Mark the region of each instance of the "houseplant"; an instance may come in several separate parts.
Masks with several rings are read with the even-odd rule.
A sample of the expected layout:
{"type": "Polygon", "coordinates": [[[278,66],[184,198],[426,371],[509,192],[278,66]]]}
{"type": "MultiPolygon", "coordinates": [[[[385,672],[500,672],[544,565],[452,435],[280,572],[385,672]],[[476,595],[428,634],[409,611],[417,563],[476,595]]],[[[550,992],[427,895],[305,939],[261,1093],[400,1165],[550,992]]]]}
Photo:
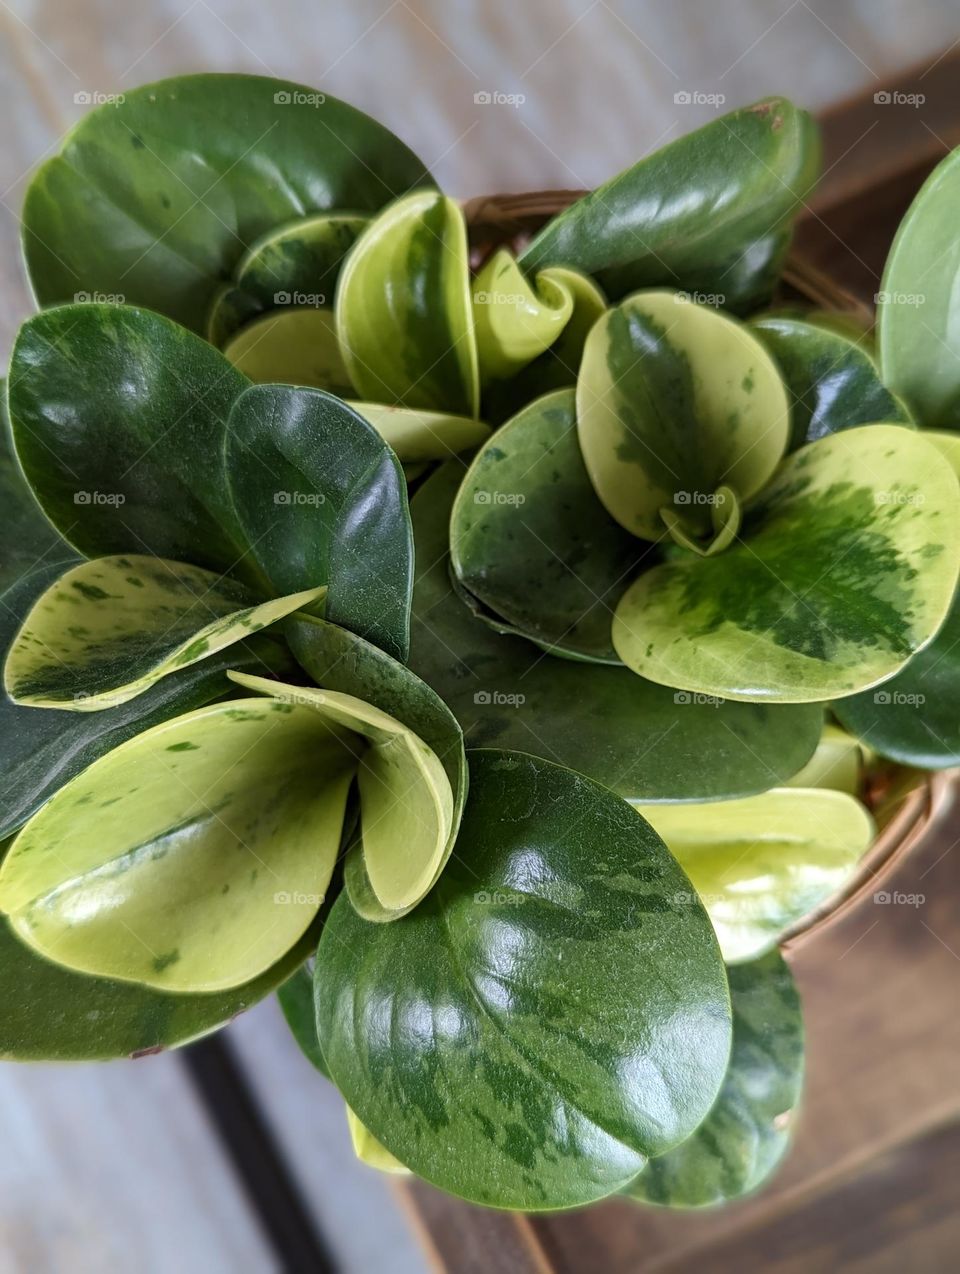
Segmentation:
{"type": "Polygon", "coordinates": [[[489,243],[471,264],[466,218],[398,140],[350,107],[299,86],[249,77],[196,76],[147,87],[89,115],[34,178],[24,207],[24,256],[41,311],[23,325],[10,362],[4,678],[4,1056],[110,1057],[188,1043],[277,988],[295,1036],[345,1096],[359,1154],[487,1205],[533,1211],[589,1203],[619,1191],[646,1203],[700,1207],[758,1187],[783,1155],[802,1077],[802,1020],[779,940],[850,882],[874,834],[863,776],[954,764],[958,746],[952,628],[960,527],[953,420],[958,370],[927,332],[949,335],[951,159],[917,198],[892,250],[879,315],[879,359],[852,317],[772,302],[789,246],[791,224],[817,173],[816,132],[805,113],[776,98],[715,121],[560,212],[527,241],[489,243]]]}

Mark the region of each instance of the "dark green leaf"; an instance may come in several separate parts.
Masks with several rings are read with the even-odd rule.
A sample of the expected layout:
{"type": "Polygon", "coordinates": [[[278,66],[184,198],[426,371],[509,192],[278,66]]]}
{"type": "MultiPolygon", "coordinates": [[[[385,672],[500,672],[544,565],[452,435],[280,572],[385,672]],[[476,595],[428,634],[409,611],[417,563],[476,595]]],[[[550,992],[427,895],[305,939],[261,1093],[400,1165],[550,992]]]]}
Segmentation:
{"type": "Polygon", "coordinates": [[[284,1017],[297,1044],[314,1067],[329,1080],[329,1075],[317,1036],[313,989],[312,967],[306,961],[284,982],[277,988],[277,995],[284,1017]]]}
{"type": "Polygon", "coordinates": [[[238,516],[262,570],[279,594],[327,584],[326,618],[352,630],[403,660],[408,650],[413,551],[405,478],[395,455],[376,430],[342,401],[320,390],[265,385],[250,388],[239,399],[230,417],[226,456],[231,490],[238,516]]]}
{"type": "Polygon", "coordinates": [[[665,1155],[652,1159],[624,1193],[641,1202],[679,1208],[696,1208],[728,1202],[757,1189],[771,1176],[788,1148],[802,1088],[804,1064],[804,1035],[801,1004],[792,975],[779,953],[772,952],[761,959],[728,970],[733,1011],[733,1045],[729,1068],[720,1095],[706,1120],[689,1139],[665,1155]]]}
{"type": "Polygon", "coordinates": [[[689,882],[648,825],[614,795],[579,775],[526,755],[495,752],[471,752],[471,790],[455,856],[428,899],[411,916],[375,927],[360,919],[342,896],[334,906],[321,938],[315,970],[318,1033],[331,1075],[358,1118],[392,1155],[434,1184],[477,1203],[529,1210],[566,1207],[604,1197],[636,1175],[647,1156],[662,1153],[688,1136],[709,1111],[726,1071],[731,1034],[724,969],[705,912],[669,903],[689,882]]]}
{"type": "Polygon", "coordinates": [[[202,74],[180,77],[141,87],[92,112],[67,135],[60,152],[41,167],[28,190],[23,213],[25,254],[35,294],[44,307],[72,300],[80,293],[110,294],[164,313],[199,332],[203,330],[210,302],[248,247],[270,230],[313,213],[337,210],[371,212],[429,179],[425,169],[408,148],[383,126],[341,101],[288,81],[245,75],[202,74]]]}

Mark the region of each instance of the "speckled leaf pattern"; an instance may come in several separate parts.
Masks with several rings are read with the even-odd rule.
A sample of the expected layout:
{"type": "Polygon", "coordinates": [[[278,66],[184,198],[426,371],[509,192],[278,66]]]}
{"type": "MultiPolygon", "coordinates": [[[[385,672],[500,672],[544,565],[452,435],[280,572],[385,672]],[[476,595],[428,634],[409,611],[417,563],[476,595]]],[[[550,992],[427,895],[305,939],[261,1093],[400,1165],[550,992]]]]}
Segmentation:
{"type": "Polygon", "coordinates": [[[331,621],[352,629],[402,660],[408,651],[413,552],[405,479],[396,456],[375,429],[338,398],[319,390],[281,386],[254,386],[239,399],[231,415],[226,455],[232,499],[256,558],[277,593],[284,594],[323,584],[328,585],[324,614],[331,621]]]}
{"type": "Polygon", "coordinates": [[[381,404],[353,401],[349,405],[375,428],[405,465],[425,461],[443,461],[480,445],[490,436],[490,429],[486,424],[473,418],[426,411],[418,411],[381,404]]]}
{"type": "Polygon", "coordinates": [[[532,281],[527,279],[510,250],[503,247],[494,252],[475,276],[472,287],[473,313],[481,381],[510,377],[545,351],[558,339],[573,313],[574,297],[566,277],[572,272],[541,270],[532,281]]]}
{"type": "Polygon", "coordinates": [[[874,424],[827,436],[788,456],[754,510],[737,543],[715,557],[670,561],[641,576],[622,598],[613,622],[613,645],[626,664],[648,679],[688,690],[740,699],[794,702],[830,700],[865,689],[894,674],[935,635],[950,606],[960,564],[960,503],[956,476],[920,433],[903,427],[874,424]]]}
{"type": "MultiPolygon", "coordinates": [[[[934,639],[910,659],[900,673],[871,690],[839,700],[832,708],[841,722],[865,744],[890,760],[927,769],[944,769],[960,764],[960,592],[955,594],[945,620],[934,639]]],[[[924,431],[923,438],[935,446],[953,470],[960,475],[960,435],[936,431],[924,431]]]]}
{"type": "Polygon", "coordinates": [[[772,952],[760,959],[728,970],[733,1014],[733,1044],[729,1068],[717,1101],[702,1125],[686,1142],[650,1162],[624,1193],[640,1202],[676,1208],[696,1208],[726,1203],[756,1190],[769,1179],[787,1151],[802,1090],[804,1066],[804,1033],[801,1002],[791,972],[779,953],[772,952]]]}
{"type": "Polygon", "coordinates": [[[445,768],[433,750],[413,731],[392,716],[354,696],[331,690],[287,685],[246,674],[232,673],[231,678],[245,688],[308,708],[335,730],[347,730],[367,741],[370,746],[360,752],[357,773],[360,808],[359,839],[351,853],[362,856],[365,876],[382,911],[398,913],[409,911],[425,896],[438,876],[454,835],[454,793],[445,768]]]}
{"type": "Polygon", "coordinates": [[[163,313],[198,331],[203,331],[210,301],[248,247],[270,230],[310,214],[344,209],[354,213],[372,212],[429,179],[421,162],[389,130],[359,111],[333,97],[288,81],[245,75],[200,74],[173,78],[132,90],[91,112],[66,137],[59,152],[40,168],[28,189],[23,212],[24,249],[33,290],[44,307],[71,300],[78,292],[111,294],[163,313]]]}
{"type": "Polygon", "coordinates": [[[577,415],[583,458],[599,498],[614,518],[635,535],[656,541],[664,536],[663,508],[678,517],[692,535],[709,535],[711,507],[718,487],[731,487],[742,501],[756,494],[772,475],[787,446],[790,411],[783,382],[770,355],[743,324],[677,293],[651,292],[633,295],[599,321],[588,336],[577,386],[577,415]]]}
{"type": "Polygon", "coordinates": [[[635,1178],[648,1155],[662,1153],[691,1133],[711,1107],[726,1071],[730,1042],[729,1004],[724,970],[705,912],[669,902],[690,884],[649,827],[609,791],[561,767],[520,753],[470,752],[471,790],[455,856],[431,895],[416,912],[390,925],[372,926],[357,916],[344,896],[336,901],[322,936],[315,970],[318,1034],[332,1077],[359,1119],[385,1148],[427,1181],[476,1203],[523,1210],[559,1208],[600,1199],[635,1178]]]}
{"type": "Polygon", "coordinates": [[[346,253],[369,220],[367,216],[338,213],[327,213],[302,219],[270,231],[248,249],[235,268],[232,283],[224,285],[215,296],[208,317],[206,334],[211,343],[221,346],[238,329],[260,314],[285,306],[323,306],[332,309],[339,271],[346,253]]]}
{"type": "Polygon", "coordinates": [[[14,449],[6,405],[6,382],[0,377],[0,506],[3,510],[3,535],[0,541],[0,593],[13,586],[30,573],[50,562],[61,562],[73,556],[73,552],[44,514],[25,479],[14,449]]]}
{"type": "Polygon", "coordinates": [[[140,1056],[187,1044],[220,1028],[271,993],[315,950],[318,935],[313,928],[284,956],[254,980],[228,990],[210,994],[174,994],[147,986],[76,973],[37,954],[17,938],[5,917],[0,917],[0,991],[5,1009],[0,1023],[0,1059],[22,1061],[87,1061],[140,1056]]]}
{"type": "Polygon", "coordinates": [[[567,265],[598,276],[613,300],[641,287],[659,286],[723,294],[725,304],[734,309],[756,308],[776,279],[770,263],[782,260],[789,224],[816,178],[820,164],[819,138],[812,118],[783,98],[772,97],[728,114],[657,150],[551,220],[521,254],[521,263],[529,272],[551,265],[567,265]]]}
{"type": "Polygon", "coordinates": [[[380,1171],[400,1175],[410,1175],[410,1171],[378,1141],[360,1121],[352,1110],[347,1106],[346,1111],[348,1125],[355,1154],[361,1162],[380,1171]]]}
{"type": "Polygon", "coordinates": [[[83,303],[35,315],[21,327],[13,352],[9,404],[15,443],[25,474],[47,516],[70,543],[89,557],[115,553],[149,553],[262,580],[246,553],[247,546],[229,496],[221,457],[230,407],[248,383],[211,345],[161,316],[130,307],[83,303]]]}
{"type": "Polygon", "coordinates": [[[885,384],[904,399],[922,426],[951,430],[960,427],[960,327],[958,305],[960,277],[960,245],[955,230],[955,212],[960,194],[960,153],[954,151],[947,155],[930,174],[901,222],[888,255],[878,296],[877,325],[880,371],[885,384]]]}
{"type": "Polygon", "coordinates": [[[463,470],[453,461],[427,480],[413,500],[417,558],[421,565],[415,589],[410,668],[439,693],[461,723],[469,745],[507,747],[530,752],[579,770],[632,800],[686,800],[748,795],[786,780],[810,759],[819,737],[823,713],[818,706],[790,707],[728,702],[666,689],[620,668],[593,666],[543,655],[534,645],[511,636],[500,636],[472,615],[452,590],[447,555],[449,513],[463,470]]]}
{"type": "Polygon", "coordinates": [[[451,562],[459,583],[491,610],[501,626],[555,651],[615,664],[620,662],[612,647],[610,633],[613,608],[638,568],[647,547],[625,531],[607,513],[590,484],[578,443],[574,391],[570,388],[539,398],[497,431],[473,460],[457,495],[451,514],[451,562]]]}
{"type": "Polygon", "coordinates": [[[221,991],[255,979],[282,958],[311,925],[330,880],[339,847],[347,795],[357,762],[357,736],[320,719],[311,709],[261,698],[234,700],[196,710],[138,735],[103,757],[60,790],[18,833],[0,869],[0,904],[18,938],[55,963],[102,977],[136,982],[177,993],[221,991]]]}
{"type": "MultiPolygon", "coordinates": [[[[88,765],[123,742],[157,724],[226,695],[232,688],[224,673],[228,667],[287,676],[293,663],[286,648],[266,634],[234,645],[166,677],[132,701],[97,712],[40,711],[15,704],[0,691],[0,840],[15,831],[54,793],[88,765]]],[[[66,568],[57,565],[36,571],[0,596],[0,651],[4,656],[31,606],[66,568]]]]}
{"type": "Polygon", "coordinates": [[[462,212],[454,200],[429,191],[409,195],[383,211],[361,235],[341,270],[336,300],[337,323],[346,364],[361,399],[470,416],[479,414],[479,378],[469,282],[466,228],[462,212]]]}
{"type": "Polygon", "coordinates": [[[790,400],[791,427],[790,450],[829,434],[860,425],[878,422],[911,424],[905,405],[882,384],[867,335],[837,327],[831,315],[813,313],[806,315],[780,314],[765,315],[751,321],[749,327],[773,357],[785,382],[790,400]]]}
{"type": "Polygon", "coordinates": [[[334,316],[331,310],[300,307],[274,311],[258,317],[231,336],[224,345],[224,355],[239,372],[255,383],[282,383],[323,389],[346,399],[353,395],[353,387],[339,347],[334,316]]]}
{"type": "Polygon", "coordinates": [[[57,708],[92,713],[124,703],[149,689],[155,682],[256,633],[324,595],[322,588],[252,605],[249,592],[227,578],[184,564],[146,556],[114,556],[83,562],[69,569],[40,596],[25,618],[11,646],[4,667],[4,690],[14,702],[38,708],[57,708]]]}
{"type": "Polygon", "coordinates": [[[841,792],[812,788],[777,788],[750,798],[706,804],[642,805],[636,807],[662,837],[693,883],[697,898],[705,906],[716,931],[725,960],[729,963],[752,960],[774,947],[785,931],[846,884],[876,832],[870,815],[856,799],[841,792]]]}

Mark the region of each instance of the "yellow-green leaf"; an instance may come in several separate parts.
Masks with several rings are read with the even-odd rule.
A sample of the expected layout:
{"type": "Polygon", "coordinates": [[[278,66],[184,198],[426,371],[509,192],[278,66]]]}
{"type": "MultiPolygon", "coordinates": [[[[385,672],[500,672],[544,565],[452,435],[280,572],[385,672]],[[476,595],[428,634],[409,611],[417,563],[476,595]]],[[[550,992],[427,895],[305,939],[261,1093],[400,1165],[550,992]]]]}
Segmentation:
{"type": "Polygon", "coordinates": [[[477,447],[490,436],[490,429],[486,424],[473,418],[423,410],[413,410],[377,403],[352,401],[348,404],[374,427],[405,465],[425,461],[444,461],[460,453],[477,447]]]}
{"type": "Polygon", "coordinates": [[[45,591],[30,610],[11,647],[4,670],[5,689],[14,702],[35,707],[96,711],[121,704],[140,694],[160,679],[247,637],[325,595],[324,586],[253,605],[250,593],[235,582],[197,567],[147,556],[112,556],[83,562],[72,568],[45,591]]]}
{"type": "Polygon", "coordinates": [[[493,253],[474,278],[472,299],[481,381],[509,377],[540,355],[557,340],[573,313],[574,298],[564,276],[573,272],[547,269],[539,272],[531,282],[519,267],[511,252],[505,247],[493,253]]]}
{"type": "Polygon", "coordinates": [[[360,1161],[380,1171],[401,1175],[410,1175],[410,1171],[376,1139],[362,1123],[351,1108],[347,1105],[346,1110],[348,1125],[355,1154],[360,1161]]]}
{"type": "Polygon", "coordinates": [[[338,342],[334,315],[331,310],[319,308],[293,308],[269,313],[242,327],[225,345],[223,353],[236,368],[255,383],[283,383],[323,389],[343,397],[352,397],[353,388],[338,342]]]}

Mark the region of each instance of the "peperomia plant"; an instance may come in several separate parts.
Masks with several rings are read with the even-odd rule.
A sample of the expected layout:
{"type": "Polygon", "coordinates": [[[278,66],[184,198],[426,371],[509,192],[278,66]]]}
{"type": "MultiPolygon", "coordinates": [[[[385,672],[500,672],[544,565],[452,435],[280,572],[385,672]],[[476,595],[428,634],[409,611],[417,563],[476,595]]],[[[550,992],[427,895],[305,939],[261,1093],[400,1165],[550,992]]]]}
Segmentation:
{"type": "Polygon", "coordinates": [[[117,1057],[187,1044],[276,989],[295,1039],[343,1095],[358,1155],[488,1206],[539,1211],[586,1204],[619,1192],[643,1204],[698,1208],[761,1186],[784,1153],[802,1084],[804,1028],[781,939],[853,880],[875,831],[864,779],[894,764],[938,769],[960,762],[957,578],[960,564],[960,374],[954,297],[960,260],[949,232],[956,159],[933,175],[899,231],[884,283],[879,343],[850,317],[785,302],[777,289],[795,218],[818,172],[818,142],[810,117],[778,98],[735,112],[658,152],[559,213],[531,238],[472,257],[465,215],[401,141],[349,106],[297,85],[245,76],[193,76],[143,88],[90,114],[32,180],[23,215],[26,265],[41,311],[22,325],[9,367],[0,469],[7,519],[2,561],[0,1055],[12,1059],[117,1057]]]}

